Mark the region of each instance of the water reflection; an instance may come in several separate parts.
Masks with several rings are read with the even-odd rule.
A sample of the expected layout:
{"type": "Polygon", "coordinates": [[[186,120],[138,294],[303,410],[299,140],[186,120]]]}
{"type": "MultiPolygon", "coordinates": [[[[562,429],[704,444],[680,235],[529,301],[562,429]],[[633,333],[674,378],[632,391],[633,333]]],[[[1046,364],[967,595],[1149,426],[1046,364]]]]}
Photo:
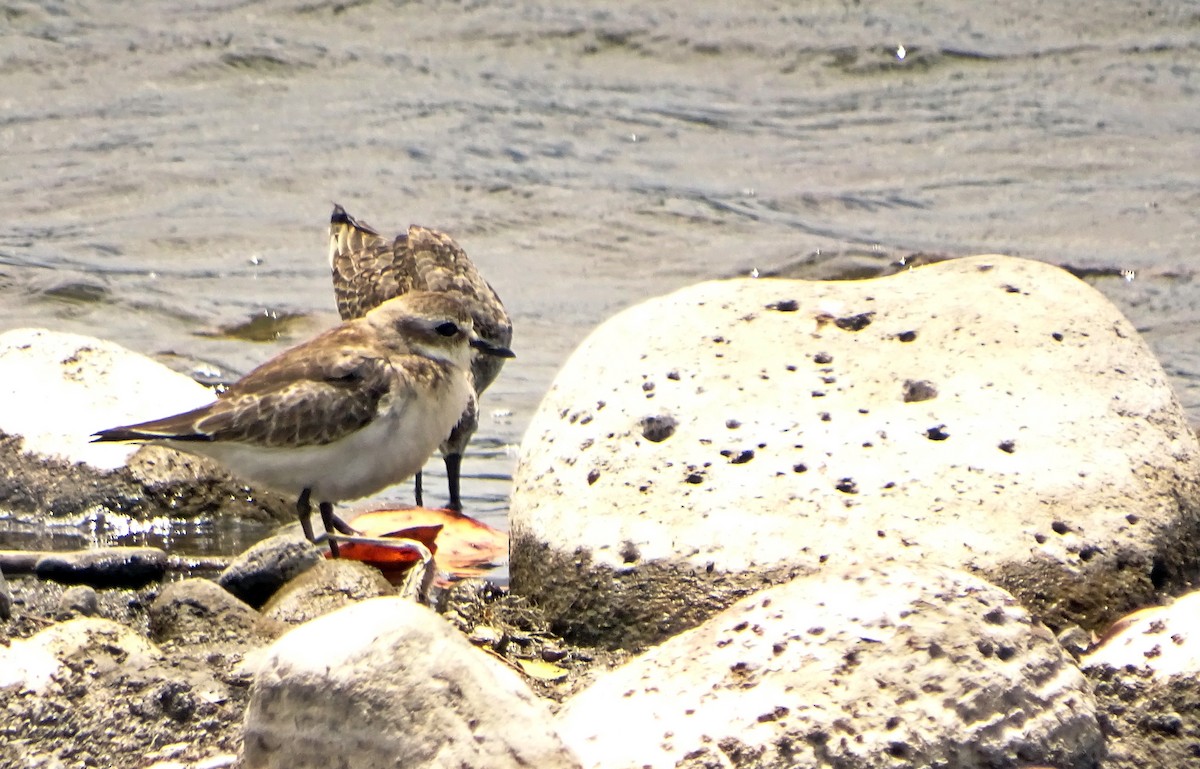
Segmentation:
{"type": "Polygon", "coordinates": [[[158,547],[173,553],[196,556],[227,555],[239,553],[274,531],[277,524],[251,521],[230,516],[213,519],[186,519],[163,517],[140,521],[109,513],[96,511],[80,517],[29,517],[12,514],[0,514],[0,550],[53,551],[84,549],[107,546],[147,546],[158,547]]]}

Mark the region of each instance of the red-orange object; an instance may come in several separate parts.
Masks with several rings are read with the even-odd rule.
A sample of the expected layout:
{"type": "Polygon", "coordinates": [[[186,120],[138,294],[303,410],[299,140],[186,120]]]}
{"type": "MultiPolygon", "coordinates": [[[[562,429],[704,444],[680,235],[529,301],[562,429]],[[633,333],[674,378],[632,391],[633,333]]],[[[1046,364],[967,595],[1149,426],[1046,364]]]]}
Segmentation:
{"type": "MultiPolygon", "coordinates": [[[[417,539],[436,553],[438,568],[457,578],[481,575],[507,555],[508,545],[507,534],[461,513],[446,509],[406,508],[372,511],[355,517],[350,525],[365,536],[377,538],[407,537],[417,539]]],[[[418,557],[413,549],[396,549],[394,553],[376,553],[394,549],[381,546],[344,543],[341,547],[341,556],[364,561],[385,569],[385,564],[393,569],[416,561],[418,557]]]]}
{"type": "Polygon", "coordinates": [[[382,569],[403,569],[421,560],[422,556],[416,548],[404,546],[404,540],[416,540],[429,549],[431,553],[436,554],[438,549],[436,540],[443,527],[439,525],[411,527],[384,534],[368,535],[381,539],[397,539],[396,546],[392,547],[383,544],[349,541],[340,544],[340,557],[353,559],[374,565],[382,569]]]}

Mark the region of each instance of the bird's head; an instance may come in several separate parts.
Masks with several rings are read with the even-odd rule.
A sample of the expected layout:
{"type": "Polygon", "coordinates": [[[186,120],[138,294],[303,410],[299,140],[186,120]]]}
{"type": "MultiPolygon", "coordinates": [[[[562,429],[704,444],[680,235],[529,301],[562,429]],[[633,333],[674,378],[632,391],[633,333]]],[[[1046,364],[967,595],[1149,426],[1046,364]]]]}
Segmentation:
{"type": "Polygon", "coordinates": [[[464,368],[469,368],[473,350],[483,354],[501,357],[514,357],[513,351],[478,338],[471,317],[462,301],[446,293],[414,291],[389,300],[370,311],[366,317],[367,322],[383,332],[385,338],[396,344],[398,349],[403,349],[432,358],[443,360],[464,368]]]}

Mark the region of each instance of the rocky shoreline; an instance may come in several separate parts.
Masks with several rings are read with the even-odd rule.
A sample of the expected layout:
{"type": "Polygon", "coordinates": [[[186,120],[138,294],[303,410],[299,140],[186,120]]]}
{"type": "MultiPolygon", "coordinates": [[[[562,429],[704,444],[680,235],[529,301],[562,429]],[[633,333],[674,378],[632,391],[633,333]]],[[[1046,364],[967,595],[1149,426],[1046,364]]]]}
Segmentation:
{"type": "MultiPolygon", "coordinates": [[[[1200,754],[1200,649],[1188,592],[1200,572],[1200,446],[1159,366],[1128,321],[1095,291],[1055,267],[990,255],[951,261],[868,282],[737,280],[701,285],[636,306],[599,327],[564,367],[526,435],[512,492],[512,592],[473,580],[435,594],[430,611],[363,563],[326,560],[288,531],[258,544],[219,575],[146,570],[158,558],[142,555],[140,586],[93,588],[61,584],[98,581],[93,553],[88,577],[11,577],[0,593],[0,691],[5,692],[0,765],[149,767],[403,766],[772,767],[1053,767],[1065,769],[1183,766],[1200,754]]],[[[134,354],[80,337],[13,343],[0,334],[0,359],[45,355],[45,371],[61,370],[64,429],[38,438],[41,451],[85,472],[127,474],[130,457],[82,459],[88,425],[120,422],[100,406],[120,402],[115,360],[134,354]]],[[[244,492],[213,492],[202,466],[140,482],[224,515],[227,502],[264,509],[244,492]]],[[[9,466],[6,497],[44,501],[45,458],[17,452],[31,472],[9,466]]],[[[186,386],[164,374],[155,391],[186,386]]],[[[3,413],[0,430],[20,436],[3,413]]]]}

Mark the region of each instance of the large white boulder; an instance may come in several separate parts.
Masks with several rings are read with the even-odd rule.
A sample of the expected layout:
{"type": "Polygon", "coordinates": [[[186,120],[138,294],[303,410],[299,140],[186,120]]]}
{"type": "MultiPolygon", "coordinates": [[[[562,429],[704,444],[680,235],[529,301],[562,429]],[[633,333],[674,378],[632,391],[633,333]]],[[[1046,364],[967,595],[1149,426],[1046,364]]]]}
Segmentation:
{"type": "Polygon", "coordinates": [[[1055,628],[1075,623],[1091,629],[1185,582],[1199,564],[1198,444],[1160,366],[1129,322],[1103,296],[1064,271],[1043,263],[999,255],[952,260],[873,281],[833,282],[751,279],[703,283],[632,308],[603,323],[572,355],[543,401],[523,440],[511,505],[513,588],[539,600],[563,632],[577,640],[637,647],[667,637],[761,586],[855,557],[893,556],[975,570],[1007,588],[1055,628]]]}
{"type": "Polygon", "coordinates": [[[470,645],[463,636],[430,610],[402,597],[379,597],[356,603],[295,628],[272,645],[258,668],[246,717],[243,765],[248,769],[324,769],[333,765],[349,769],[386,767],[537,767],[544,769],[579,766],[550,726],[550,716],[514,672],[470,645]]]}
{"type": "Polygon", "coordinates": [[[936,766],[950,769],[1045,764],[1062,767],[1093,767],[1104,750],[1087,680],[1050,634],[1005,592],[959,571],[891,566],[831,570],[765,590],[738,603],[693,630],[673,638],[603,678],[567,702],[558,717],[559,732],[587,767],[598,769],[663,769],[735,766],[750,769],[787,766],[881,769],[902,766],[936,766]]]}

